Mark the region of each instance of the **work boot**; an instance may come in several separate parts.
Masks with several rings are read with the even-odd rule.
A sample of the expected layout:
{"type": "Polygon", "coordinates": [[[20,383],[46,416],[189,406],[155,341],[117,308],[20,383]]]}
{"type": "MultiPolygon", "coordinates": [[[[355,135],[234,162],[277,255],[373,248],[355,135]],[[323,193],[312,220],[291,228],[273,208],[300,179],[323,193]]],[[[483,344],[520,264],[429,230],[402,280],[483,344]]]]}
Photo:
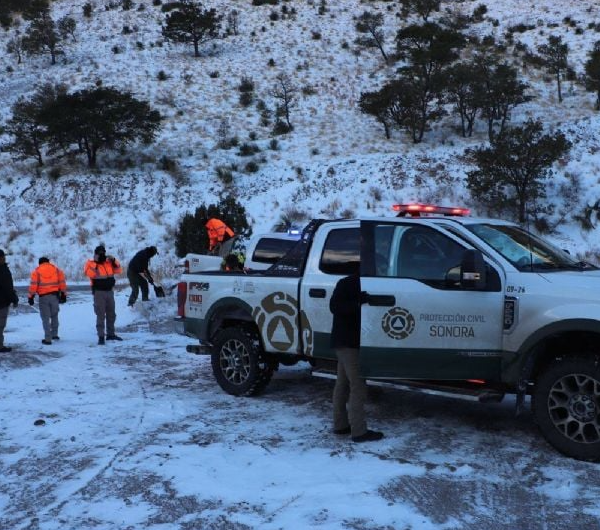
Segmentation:
{"type": "Polygon", "coordinates": [[[359,443],[371,441],[376,441],[382,439],[384,435],[382,432],[370,430],[367,430],[364,434],[357,436],[352,436],[352,442],[359,443]]]}
{"type": "Polygon", "coordinates": [[[42,342],[42,344],[47,345],[51,345],[53,341],[44,339],[40,342],[42,342]]]}
{"type": "Polygon", "coordinates": [[[99,337],[98,341],[98,345],[105,345],[105,338],[103,337],[99,337]]]}
{"type": "Polygon", "coordinates": [[[108,335],[106,338],[106,340],[122,341],[123,339],[115,334],[116,335],[108,335]]]}
{"type": "Polygon", "coordinates": [[[52,337],[52,340],[60,340],[60,337],[57,335],[56,335],[52,337]]]}
{"type": "Polygon", "coordinates": [[[351,429],[349,425],[348,427],[347,427],[340,429],[334,429],[334,434],[339,435],[346,435],[351,433],[351,429]]]}
{"type": "Polygon", "coordinates": [[[2,346],[0,348],[0,353],[7,353],[12,351],[12,347],[2,346]]]}

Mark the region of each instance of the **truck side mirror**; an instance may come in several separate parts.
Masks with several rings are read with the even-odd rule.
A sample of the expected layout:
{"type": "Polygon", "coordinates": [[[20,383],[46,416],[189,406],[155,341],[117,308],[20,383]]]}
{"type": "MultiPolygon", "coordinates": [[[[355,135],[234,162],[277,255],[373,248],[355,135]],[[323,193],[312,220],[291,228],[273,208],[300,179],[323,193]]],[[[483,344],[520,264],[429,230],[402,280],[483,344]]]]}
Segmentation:
{"type": "Polygon", "coordinates": [[[485,290],[487,283],[486,268],[482,253],[476,249],[469,249],[464,252],[461,263],[460,284],[462,288],[473,290],[485,290]]]}

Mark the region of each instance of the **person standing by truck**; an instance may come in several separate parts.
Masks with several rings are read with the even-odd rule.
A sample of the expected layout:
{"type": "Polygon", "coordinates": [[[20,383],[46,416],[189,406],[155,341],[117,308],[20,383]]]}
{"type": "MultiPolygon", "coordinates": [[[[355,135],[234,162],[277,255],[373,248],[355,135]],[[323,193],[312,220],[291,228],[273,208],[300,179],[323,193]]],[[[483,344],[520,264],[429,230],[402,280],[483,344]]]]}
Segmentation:
{"type": "Polygon", "coordinates": [[[66,294],[67,288],[64,272],[55,265],[51,263],[47,257],[40,257],[38,263],[38,267],[31,273],[30,284],[28,294],[28,301],[29,305],[33,306],[36,293],[39,298],[39,309],[44,331],[44,338],[41,342],[46,345],[51,345],[53,340],[59,340],[58,332],[59,322],[58,318],[59,308],[59,303],[64,303],[68,299],[66,294]]]}
{"type": "Polygon", "coordinates": [[[9,309],[11,303],[15,309],[18,304],[18,297],[14,288],[12,276],[10,271],[6,263],[5,252],[0,249],[0,353],[7,353],[12,351],[13,349],[4,345],[4,337],[3,333],[6,326],[9,309]]]}
{"type": "Polygon", "coordinates": [[[84,268],[84,274],[90,278],[94,300],[94,311],[96,315],[96,327],[98,335],[98,345],[105,345],[105,340],[113,340],[120,341],[123,339],[115,334],[115,328],[116,314],[113,288],[116,282],[114,275],[122,273],[122,267],[116,258],[112,256],[107,256],[104,245],[98,245],[95,250],[93,258],[87,261],[84,268]]]}
{"type": "Polygon", "coordinates": [[[149,301],[149,289],[148,284],[154,284],[153,279],[149,269],[149,262],[151,258],[158,254],[156,246],[149,246],[136,253],[129,263],[127,271],[127,276],[132,290],[128,302],[128,306],[132,307],[137,300],[140,289],[142,294],[142,301],[149,301]]]}
{"type": "Polygon", "coordinates": [[[333,321],[331,333],[331,345],[337,356],[337,377],[333,395],[333,407],[334,433],[340,435],[351,434],[352,441],[356,443],[380,440],[383,436],[382,432],[370,430],[367,426],[364,407],[367,395],[367,385],[360,373],[359,358],[361,318],[361,305],[364,301],[364,295],[361,291],[360,284],[360,264],[356,263],[354,272],[338,281],[334,289],[330,302],[330,310],[333,315],[333,321]]]}

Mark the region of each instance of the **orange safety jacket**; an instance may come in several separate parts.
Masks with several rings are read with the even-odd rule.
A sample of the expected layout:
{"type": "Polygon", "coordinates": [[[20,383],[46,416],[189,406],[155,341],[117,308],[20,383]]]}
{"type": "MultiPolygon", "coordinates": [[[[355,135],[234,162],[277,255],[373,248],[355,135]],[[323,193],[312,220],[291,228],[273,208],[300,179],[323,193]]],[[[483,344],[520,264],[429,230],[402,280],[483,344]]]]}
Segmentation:
{"type": "Polygon", "coordinates": [[[225,240],[225,236],[233,237],[235,235],[232,229],[227,226],[224,222],[220,220],[215,218],[211,218],[205,225],[208,233],[209,241],[209,250],[213,250],[217,244],[222,242],[225,240]]]}
{"type": "Polygon", "coordinates": [[[90,282],[93,288],[98,290],[105,291],[111,290],[115,283],[114,274],[122,274],[122,268],[119,262],[115,259],[114,264],[107,259],[104,263],[97,263],[94,259],[89,259],[84,266],[84,274],[90,278],[90,282]]]}
{"type": "Polygon", "coordinates": [[[29,297],[33,297],[36,293],[39,296],[54,293],[61,291],[66,294],[67,287],[64,272],[53,264],[47,262],[39,265],[31,274],[29,289],[29,297]]]}

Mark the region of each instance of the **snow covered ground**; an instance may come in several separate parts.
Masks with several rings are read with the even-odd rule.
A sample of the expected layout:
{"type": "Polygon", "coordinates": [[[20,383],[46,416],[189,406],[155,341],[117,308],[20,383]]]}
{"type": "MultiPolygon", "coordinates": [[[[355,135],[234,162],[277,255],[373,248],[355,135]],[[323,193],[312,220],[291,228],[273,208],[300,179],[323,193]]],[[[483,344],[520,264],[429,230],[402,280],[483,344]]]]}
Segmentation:
{"type": "Polygon", "coordinates": [[[600,467],[561,457],[542,440],[528,412],[515,420],[512,401],[485,405],[388,389],[372,389],[368,411],[372,427],[382,429],[387,436],[380,442],[359,445],[331,433],[331,381],[313,378],[306,367],[282,368],[262,396],[254,398],[235,398],[222,392],[212,377],[209,358],[184,352],[189,339],[175,333],[172,297],[127,309],[127,289],[117,291],[117,330],[125,341],[97,347],[91,296],[87,290],[72,292],[66,305],[61,306],[60,341],[50,346],[41,346],[42,330],[37,310],[23,304],[11,312],[5,342],[15,348],[11,354],[0,354],[0,526],[3,530],[148,529],[158,530],[193,529],[468,529],[489,530],[591,528],[600,527],[600,467]]]}

